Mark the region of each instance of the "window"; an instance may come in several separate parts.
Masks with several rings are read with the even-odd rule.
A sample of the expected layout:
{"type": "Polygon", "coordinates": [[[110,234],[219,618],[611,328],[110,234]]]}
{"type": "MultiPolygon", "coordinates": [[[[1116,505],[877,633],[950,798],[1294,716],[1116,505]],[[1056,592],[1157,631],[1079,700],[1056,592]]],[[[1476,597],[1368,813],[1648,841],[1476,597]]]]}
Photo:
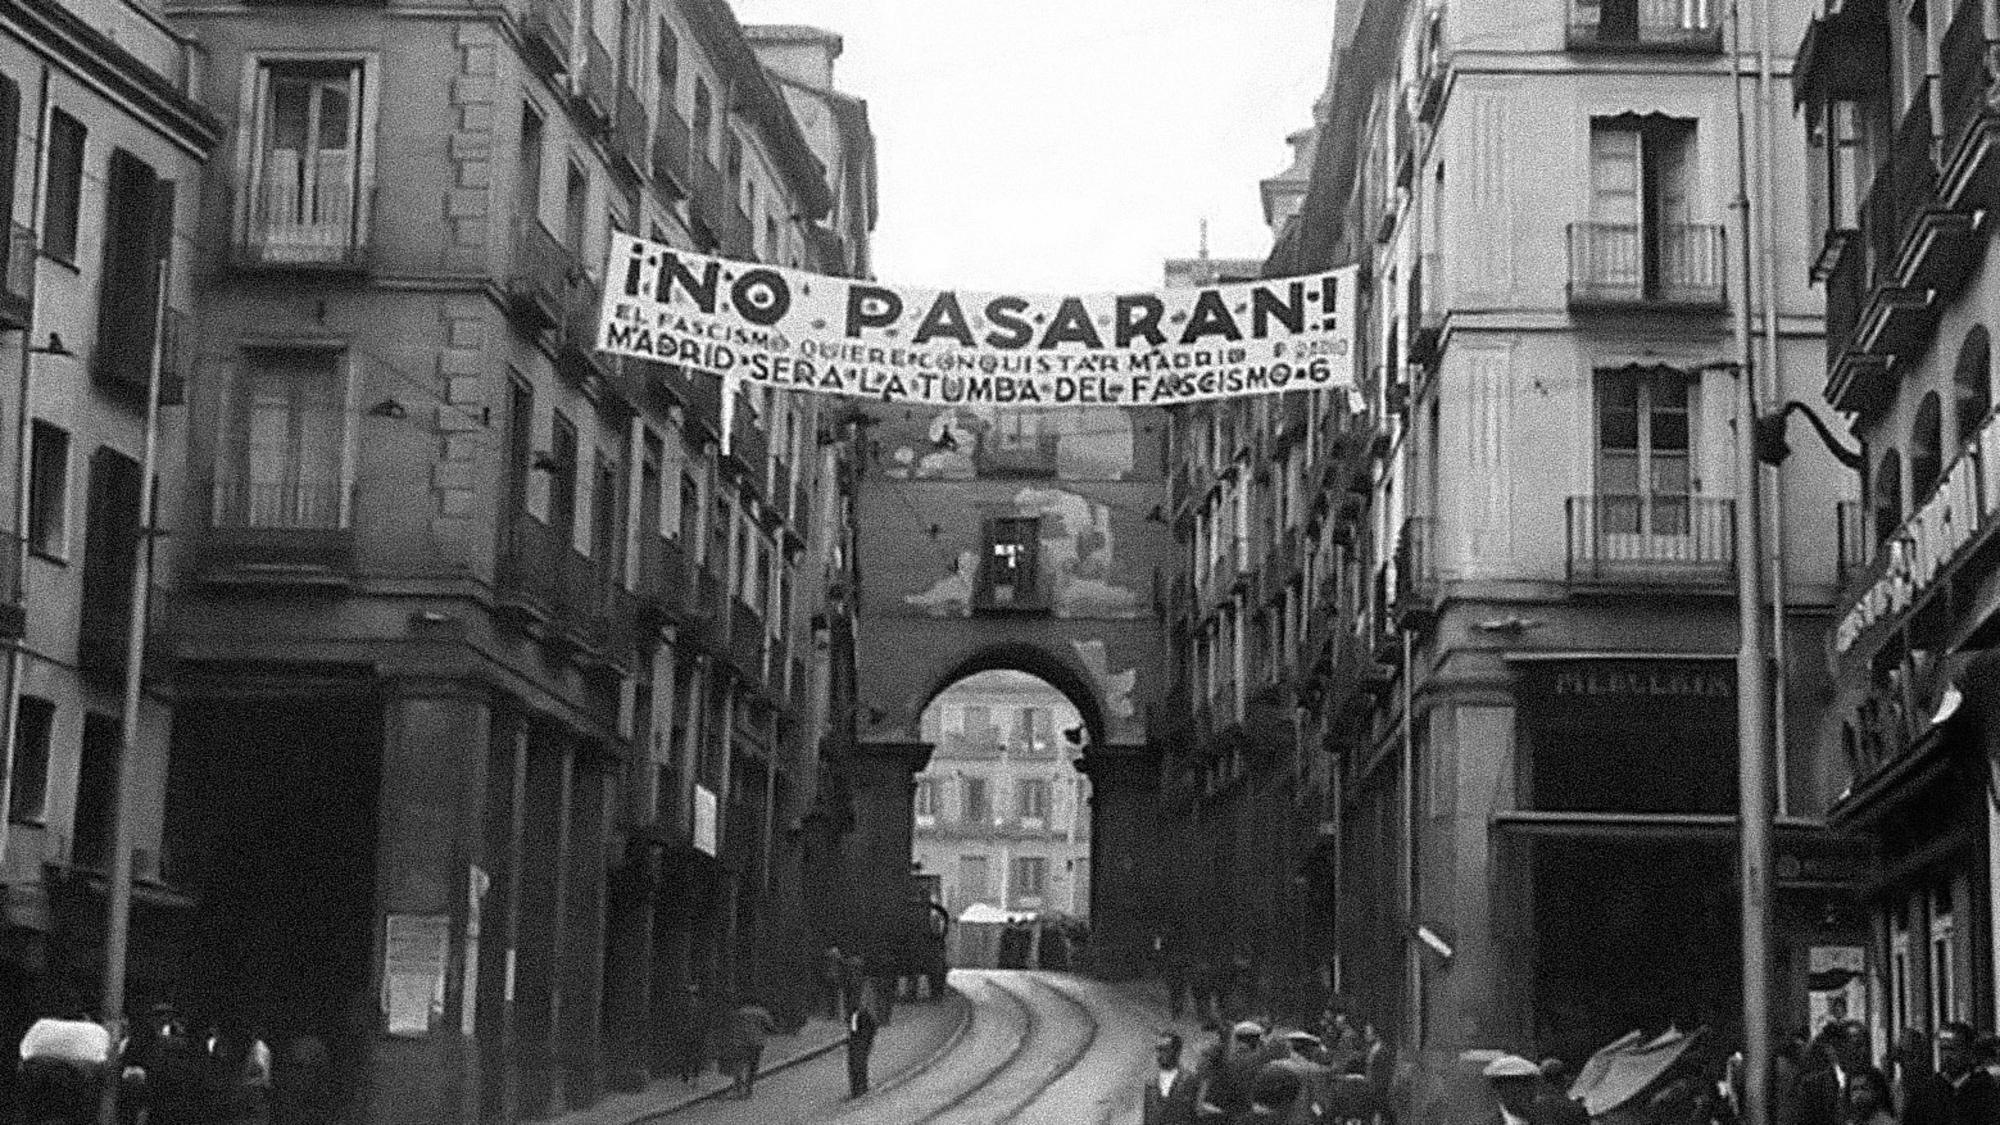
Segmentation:
{"type": "Polygon", "coordinates": [[[1690,194],[1694,126],[1690,121],[1654,117],[1593,119],[1590,140],[1590,219],[1572,239],[1572,296],[1622,301],[1684,298],[1699,295],[1718,282],[1716,253],[1709,227],[1692,225],[1690,194]]]}
{"type": "Polygon", "coordinates": [[[1905,909],[1898,909],[1893,918],[1890,948],[1890,1013],[1892,1032],[1918,1027],[1911,992],[1912,949],[1909,922],[1905,909]]]}
{"type": "Polygon", "coordinates": [[[1942,446],[1940,397],[1933,391],[1922,397],[1912,425],[1909,450],[1910,494],[1913,509],[1920,509],[1936,491],[1944,465],[1942,446]]]}
{"type": "Polygon", "coordinates": [[[1690,380],[1686,373],[1665,369],[1645,371],[1609,372],[1600,374],[1598,406],[1598,492],[1600,530],[1612,534],[1688,535],[1690,530],[1691,475],[1690,380]]]}
{"type": "Polygon", "coordinates": [[[617,464],[599,453],[595,459],[591,504],[591,554],[600,569],[608,574],[617,562],[617,545],[623,540],[617,518],[618,483],[620,478],[617,464]]]}
{"type": "Polygon", "coordinates": [[[77,251],[86,129],[80,122],[60,109],[51,109],[47,140],[46,193],[41,250],[52,257],[73,265],[77,251]]]}
{"type": "Polygon", "coordinates": [[[1017,903],[1028,898],[1038,899],[1046,893],[1048,860],[1044,857],[1018,857],[1013,860],[1012,883],[1012,894],[1017,903]]]}
{"type": "Polygon", "coordinates": [[[1886,543],[1894,536],[1902,521],[1901,469],[1902,459],[1898,451],[1892,448],[1884,452],[1878,464],[1873,484],[1875,538],[1878,543],[1886,543]]]}
{"type": "Polygon", "coordinates": [[[1864,155],[1864,103],[1851,100],[1836,100],[1827,102],[1819,131],[1825,162],[1825,217],[1828,230],[1858,230],[1860,205],[1869,188],[1867,177],[1872,173],[1864,155]]]}
{"type": "Polygon", "coordinates": [[[577,513],[576,506],[579,468],[578,464],[579,446],[576,426],[559,412],[555,412],[552,422],[552,445],[549,461],[550,492],[548,508],[549,524],[557,533],[557,543],[565,548],[573,545],[577,513]]]}
{"type": "Polygon", "coordinates": [[[1059,434],[1052,429],[1045,429],[1043,413],[1039,410],[1017,409],[1001,409],[995,415],[992,428],[982,441],[978,469],[983,475],[1031,477],[1047,476],[1055,473],[1059,434]]]}
{"type": "Polygon", "coordinates": [[[1045,821],[1048,816],[1051,787],[1047,779],[1020,779],[1016,785],[1016,804],[1017,816],[1024,821],[1045,821]]]}
{"type": "Polygon", "coordinates": [[[589,183],[587,174],[573,162],[567,169],[564,221],[564,244],[575,254],[587,257],[587,248],[585,244],[588,228],[588,201],[589,183]]]}
{"type": "Polygon", "coordinates": [[[991,822],[991,808],[986,778],[969,777],[961,779],[961,821],[968,826],[984,826],[991,822]]]}
{"type": "Polygon", "coordinates": [[[32,425],[28,533],[28,549],[45,556],[59,558],[66,554],[67,482],[70,443],[67,431],[38,419],[32,425]]]}
{"type": "Polygon", "coordinates": [[[658,102],[662,116],[670,112],[677,112],[678,56],[679,45],[677,35],[669,23],[662,19],[659,24],[656,51],[656,77],[658,92],[658,102]]]}
{"type": "Polygon", "coordinates": [[[55,706],[50,700],[31,696],[21,696],[17,710],[16,746],[9,799],[9,819],[14,822],[41,823],[46,817],[47,787],[55,706]]]}
{"type": "Polygon", "coordinates": [[[679,536],[684,551],[691,552],[697,548],[698,524],[700,513],[700,490],[695,480],[683,473],[680,486],[679,536]]]}
{"type": "Polygon", "coordinates": [[[711,151],[711,128],[713,117],[712,95],[706,82],[700,78],[696,78],[691,126],[694,150],[702,159],[707,160],[711,151]]]}
{"type": "Polygon", "coordinates": [[[277,263],[336,263],[350,260],[362,244],[363,163],[361,155],[363,69],[359,62],[286,62],[265,63],[258,70],[249,186],[246,248],[252,260],[277,263]]]}
{"type": "Polygon", "coordinates": [[[936,781],[930,778],[918,778],[913,799],[914,814],[921,820],[930,820],[936,817],[936,781]]]}
{"type": "Polygon", "coordinates": [[[979,575],[980,585],[975,601],[976,607],[992,609],[1037,608],[1039,519],[1034,517],[1007,517],[987,521],[985,558],[979,575]]]}
{"type": "Polygon", "coordinates": [[[225,391],[223,429],[217,455],[214,519],[217,525],[277,529],[330,529],[346,526],[346,382],[344,353],[329,349],[276,349],[249,351],[225,391]]]}
{"type": "Polygon", "coordinates": [[[1931,1016],[1934,1024],[1963,1019],[1965,1015],[1956,986],[1957,975],[1954,948],[1955,923],[1952,890],[1947,884],[1933,889],[1929,896],[1928,977],[1931,988],[1931,1016]]]}
{"type": "Polygon", "coordinates": [[[172,247],[175,185],[158,178],[150,165],[123,149],[114,149],[109,164],[96,352],[93,358],[97,376],[124,388],[143,391],[148,385],[155,340],[161,262],[167,261],[172,247]]]}
{"type": "Polygon", "coordinates": [[[543,169],[544,122],[541,116],[532,106],[524,104],[520,134],[517,173],[517,215],[524,221],[538,220],[541,212],[541,196],[543,169]]]}
{"type": "Polygon", "coordinates": [[[969,903],[985,901],[989,893],[989,857],[977,855],[960,856],[958,863],[958,893],[962,902],[969,903]]]}
{"type": "Polygon", "coordinates": [[[92,713],[85,716],[72,829],[71,861],[79,866],[101,870],[107,869],[117,782],[117,766],[121,737],[121,723],[110,717],[92,713]]]}
{"type": "Polygon", "coordinates": [[[1955,448],[1962,449],[1978,436],[1979,428],[1992,408],[1992,397],[1990,373],[1990,339],[1988,331],[1982,326],[1974,326],[1964,337],[1955,365],[1952,383],[1956,424],[1955,435],[1955,448]]]}
{"type": "Polygon", "coordinates": [[[533,387],[510,373],[508,407],[507,511],[509,515],[527,511],[527,481],[534,462],[533,432],[534,406],[533,387]]]}
{"type": "Polygon", "coordinates": [[[5,281],[8,273],[6,268],[11,251],[11,227],[19,210],[14,195],[16,180],[17,152],[19,145],[19,92],[17,84],[5,75],[0,75],[0,232],[9,233],[8,245],[0,246],[0,281],[5,281]]]}

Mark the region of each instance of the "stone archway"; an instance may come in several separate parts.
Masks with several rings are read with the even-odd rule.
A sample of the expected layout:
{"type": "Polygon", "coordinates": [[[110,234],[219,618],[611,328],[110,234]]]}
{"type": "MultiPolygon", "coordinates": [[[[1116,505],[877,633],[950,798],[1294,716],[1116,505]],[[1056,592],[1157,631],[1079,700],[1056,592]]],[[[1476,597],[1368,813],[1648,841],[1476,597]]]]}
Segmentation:
{"type": "Polygon", "coordinates": [[[1044,681],[1072,702],[1088,733],[1077,767],[1091,781],[1089,907],[1095,968],[1108,975],[1124,975],[1140,967],[1157,926],[1158,874],[1152,861],[1157,853],[1158,756],[1145,738],[1143,719],[1115,697],[1118,679],[1090,666],[1081,650],[1025,640],[978,638],[933,667],[890,722],[880,722],[856,745],[855,778],[857,826],[853,867],[861,881],[852,898],[864,923],[850,938],[863,948],[892,949],[907,892],[907,875],[912,846],[914,779],[929,763],[934,746],[923,738],[920,716],[939,694],[972,675],[995,670],[1021,671],[1044,681]]]}

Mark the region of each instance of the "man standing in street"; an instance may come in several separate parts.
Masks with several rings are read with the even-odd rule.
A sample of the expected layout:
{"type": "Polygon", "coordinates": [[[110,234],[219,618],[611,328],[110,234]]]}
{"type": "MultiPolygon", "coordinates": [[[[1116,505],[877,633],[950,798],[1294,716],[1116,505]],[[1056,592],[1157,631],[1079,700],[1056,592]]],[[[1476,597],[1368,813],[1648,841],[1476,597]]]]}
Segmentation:
{"type": "Polygon", "coordinates": [[[2000,1125],[2000,1087],[1976,1062],[1976,1034],[1969,1025],[1957,1021],[1944,1023],[1937,1032],[1938,1073],[1916,1079],[1917,1089],[1906,1091],[1907,1104],[1903,1118],[1905,1125],[2000,1125]]]}
{"type": "Polygon", "coordinates": [[[869,1086],[869,1057],[878,1027],[876,1015],[876,992],[872,981],[864,980],[848,1017],[848,1036],[846,1042],[846,1055],[851,1098],[857,1098],[867,1093],[869,1086]]]}
{"type": "Polygon", "coordinates": [[[1155,1051],[1158,1071],[1150,1077],[1143,1093],[1142,1108],[1142,1125],[1194,1125],[1197,1088],[1196,1076],[1180,1066],[1183,1044],[1181,1036],[1174,1032],[1163,1032],[1156,1043],[1155,1051]]]}

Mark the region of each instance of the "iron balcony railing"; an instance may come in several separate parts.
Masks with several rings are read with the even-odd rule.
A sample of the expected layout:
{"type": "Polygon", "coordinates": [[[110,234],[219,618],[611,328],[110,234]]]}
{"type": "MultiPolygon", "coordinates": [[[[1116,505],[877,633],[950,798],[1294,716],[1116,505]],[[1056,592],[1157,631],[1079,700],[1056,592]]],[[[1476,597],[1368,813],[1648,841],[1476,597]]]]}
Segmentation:
{"type": "Polygon", "coordinates": [[[233,479],[217,479],[214,484],[211,526],[220,527],[279,530],[335,530],[346,525],[345,486],[337,477],[321,479],[300,479],[279,483],[257,483],[233,479]]]}
{"type": "Polygon", "coordinates": [[[1571,0],[1567,41],[1570,50],[1649,51],[1719,51],[1722,46],[1719,0],[1571,0]]]}
{"type": "MultiPolygon", "coordinates": [[[[1922,215],[1935,206],[1939,176],[1935,144],[1936,136],[1929,92],[1930,78],[1920,83],[1891,141],[1894,194],[1892,236],[1899,251],[1902,242],[1910,236],[1922,215]]],[[[1892,254],[1887,260],[1892,263],[1897,255],[1892,254]]]]}
{"type": "Polygon", "coordinates": [[[1569,497],[1566,504],[1569,581],[1573,584],[1648,584],[1695,585],[1724,583],[1733,576],[1737,558],[1734,500],[1675,494],[1657,495],[1599,494],[1569,497]]]}
{"type": "Polygon", "coordinates": [[[1986,33],[1984,0],[1960,0],[1940,46],[1943,103],[1941,140],[1946,161],[1958,151],[1971,127],[1984,115],[1994,112],[1990,98],[1996,83],[1994,40],[1986,33]]]}
{"type": "Polygon", "coordinates": [[[509,278],[509,298],[515,315],[535,328],[557,327],[565,314],[571,277],[577,272],[573,256],[535,216],[523,216],[516,220],[512,266],[509,278]]]}
{"type": "Polygon", "coordinates": [[[1569,226],[1569,299],[1572,306],[1643,305],[1721,306],[1724,301],[1722,228],[1719,224],[1691,223],[1635,224],[1586,222],[1569,226]]]}
{"type": "Polygon", "coordinates": [[[1827,276],[1825,294],[1825,341],[1828,370],[1833,370],[1848,346],[1859,321],[1867,296],[1867,257],[1863,243],[1851,242],[1843,250],[1835,267],[1827,276]]]}
{"type": "Polygon", "coordinates": [[[753,678],[761,677],[762,671],[764,633],[762,617],[750,606],[733,597],[730,602],[730,649],[732,660],[740,671],[753,678]]]}

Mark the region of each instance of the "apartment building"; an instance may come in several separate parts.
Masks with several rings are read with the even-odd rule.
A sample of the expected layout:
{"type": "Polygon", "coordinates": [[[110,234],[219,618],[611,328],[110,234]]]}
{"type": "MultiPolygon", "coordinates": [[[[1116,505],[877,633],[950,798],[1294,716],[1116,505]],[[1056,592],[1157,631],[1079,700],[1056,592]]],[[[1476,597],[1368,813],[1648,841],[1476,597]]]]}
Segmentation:
{"type": "MultiPolygon", "coordinates": [[[[1823,827],[1841,783],[1812,738],[1828,690],[1818,652],[1835,607],[1837,515],[1858,484],[1825,447],[1802,440],[1766,483],[1766,558],[1738,557],[1733,312],[1752,317],[1761,410],[1817,400],[1820,303],[1807,283],[1802,142],[1770,106],[1771,150],[1747,174],[1772,216],[1770,296],[1733,273],[1737,100],[1720,8],[1621,0],[1513,8],[1368,2],[1342,31],[1304,201],[1264,269],[1270,276],[1360,266],[1365,338],[1351,402],[1295,395],[1183,415],[1174,507],[1187,547],[1175,644],[1194,709],[1185,750],[1170,760],[1163,818],[1190,824],[1189,862],[1214,856],[1204,895],[1238,895],[1197,946],[1249,945],[1271,972],[1303,972],[1282,950],[1255,950],[1254,929],[1312,910],[1332,917],[1327,982],[1417,1062],[1414,1112],[1445,1115],[1480,1095],[1454,1061],[1464,1049],[1494,1046],[1577,1061],[1627,1031],[1708,1025],[1728,1039],[1740,1009],[1736,868],[1735,589],[1739,565],[1780,574],[1778,902],[1774,1002],[1783,1025],[1805,1024],[1866,934],[1845,890],[1866,859],[1823,827]],[[1280,830],[1255,811],[1289,803],[1294,817],[1280,830]]],[[[1774,35],[1805,26],[1804,5],[1771,4],[1774,35]]],[[[1756,138],[1756,83],[1743,78],[1749,138],[1756,138]]]]}
{"type": "Polygon", "coordinates": [[[203,99],[231,140],[211,165],[193,239],[201,370],[187,393],[187,473],[172,617],[179,697],[165,831],[203,916],[180,988],[190,1007],[239,1010],[279,1041],[310,1033],[328,1042],[355,1121],[511,1121],[543,1117],[642,1082],[703,1033],[702,1008],[777,989],[815,941],[802,917],[804,868],[832,863],[819,794],[845,611],[825,601],[847,559],[838,457],[811,399],[745,393],[728,405],[715,378],[674,367],[598,356],[593,339],[608,233],[616,229],[727,257],[842,273],[866,262],[873,146],[852,130],[813,144],[724,2],[529,0],[434,9],[176,3],[169,18],[204,48],[203,99]]]}
{"type": "MultiPolygon", "coordinates": [[[[139,496],[149,381],[159,357],[158,475],[177,480],[186,454],[185,412],[177,405],[192,370],[191,303],[203,169],[225,130],[198,102],[199,59],[153,3],[33,0],[0,11],[0,181],[7,200],[0,291],[0,378],[10,419],[0,469],[11,513],[0,552],[0,633],[6,644],[6,819],[0,935],[0,1020],[10,1035],[55,1006],[96,1005],[103,991],[106,891],[120,778],[126,644],[134,566],[145,550],[163,585],[180,550],[173,539],[143,535],[139,496]]],[[[195,904],[180,881],[184,868],[162,832],[173,694],[164,664],[149,667],[122,781],[136,877],[128,992],[141,1003],[170,995],[195,904]]],[[[181,527],[174,496],[162,494],[156,527],[181,527]]],[[[148,598],[155,621],[171,604],[162,588],[148,598]]]]}
{"type": "Polygon", "coordinates": [[[1993,760],[1991,513],[2000,495],[1989,326],[1996,282],[1986,219],[1995,201],[1994,10],[1978,0],[1953,5],[1893,2],[1826,5],[1798,39],[1797,88],[1809,157],[1805,244],[1814,279],[1825,286],[1824,401],[1847,418],[1863,459],[1861,495],[1841,510],[1841,586],[1826,647],[1836,688],[1813,745],[1842,782],[1829,819],[1870,841],[1879,858],[1856,888],[1869,913],[1866,971],[1872,1022],[1880,1040],[1960,1019],[1990,1027],[1996,1017],[1993,760]]]}
{"type": "Polygon", "coordinates": [[[1090,780],[1076,769],[1084,728],[1080,714],[1059,691],[1025,673],[997,670],[969,676],[938,695],[922,718],[925,738],[935,746],[930,763],[916,779],[913,859],[922,873],[938,876],[943,904],[956,918],[975,903],[1030,915],[1088,916],[1090,839],[1087,812],[1090,780]]]}

